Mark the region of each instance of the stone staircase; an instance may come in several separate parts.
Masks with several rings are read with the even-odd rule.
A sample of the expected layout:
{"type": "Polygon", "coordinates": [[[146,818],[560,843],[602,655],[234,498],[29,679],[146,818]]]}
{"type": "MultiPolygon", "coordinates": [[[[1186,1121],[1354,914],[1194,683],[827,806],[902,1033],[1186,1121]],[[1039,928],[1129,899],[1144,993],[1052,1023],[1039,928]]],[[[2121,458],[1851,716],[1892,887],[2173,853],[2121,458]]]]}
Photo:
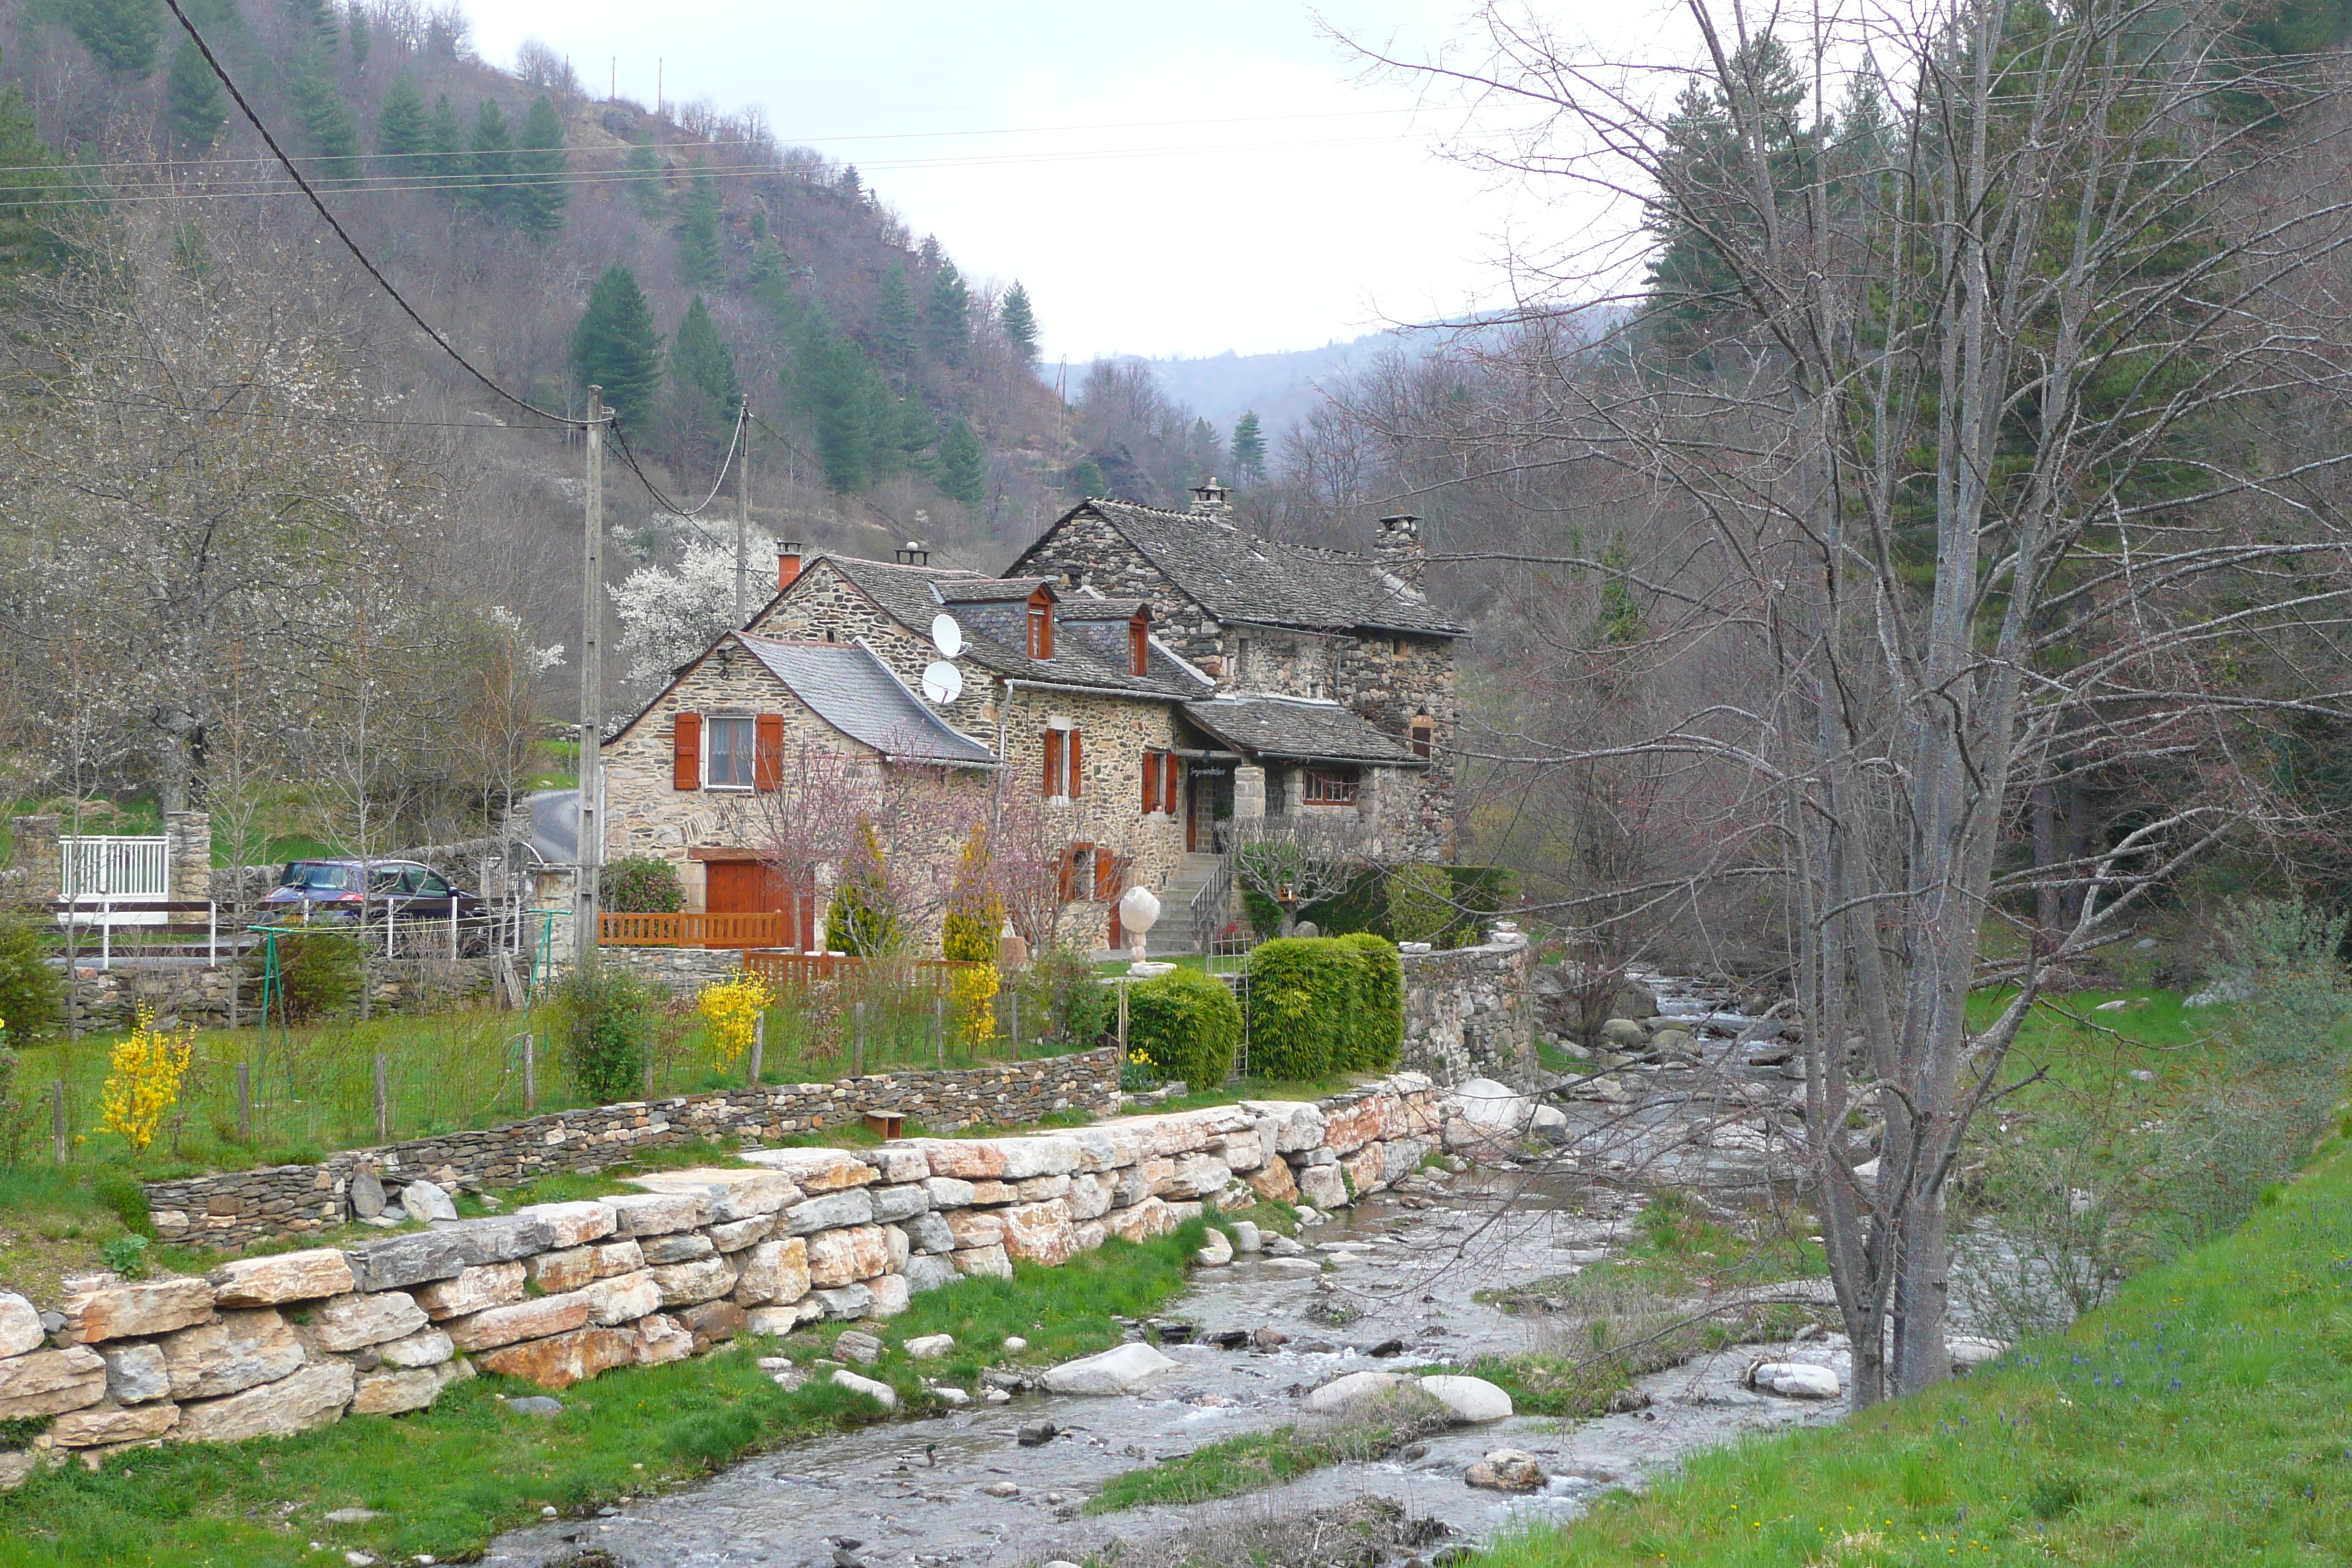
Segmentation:
{"type": "Polygon", "coordinates": [[[1147,938],[1149,955],[1154,958],[1193,953],[1199,950],[1192,926],[1192,900],[1223,867],[1222,857],[1207,853],[1189,853],[1181,856],[1167,887],[1158,890],[1164,912],[1147,938]]]}

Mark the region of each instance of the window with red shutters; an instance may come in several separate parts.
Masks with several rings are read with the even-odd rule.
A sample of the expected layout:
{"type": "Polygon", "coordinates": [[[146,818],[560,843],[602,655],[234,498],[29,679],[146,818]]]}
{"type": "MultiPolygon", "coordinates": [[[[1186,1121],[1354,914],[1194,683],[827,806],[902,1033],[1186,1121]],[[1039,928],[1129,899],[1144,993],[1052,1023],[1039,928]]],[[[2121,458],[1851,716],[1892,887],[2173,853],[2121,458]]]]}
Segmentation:
{"type": "Polygon", "coordinates": [[[1103,902],[1114,900],[1120,896],[1123,868],[1119,859],[1108,847],[1097,847],[1094,857],[1094,898],[1103,902]]]}
{"type": "Polygon", "coordinates": [[[1146,816],[1160,810],[1160,752],[1155,750],[1147,750],[1143,754],[1141,775],[1141,810],[1146,816]]]}
{"type": "Polygon", "coordinates": [[[700,788],[701,714],[695,712],[679,712],[675,719],[673,758],[673,788],[678,791],[695,791],[700,788]]]}
{"type": "Polygon", "coordinates": [[[1080,731],[1075,728],[1067,731],[1066,752],[1067,773],[1067,795],[1074,800],[1079,798],[1082,794],[1082,739],[1080,731]]]}

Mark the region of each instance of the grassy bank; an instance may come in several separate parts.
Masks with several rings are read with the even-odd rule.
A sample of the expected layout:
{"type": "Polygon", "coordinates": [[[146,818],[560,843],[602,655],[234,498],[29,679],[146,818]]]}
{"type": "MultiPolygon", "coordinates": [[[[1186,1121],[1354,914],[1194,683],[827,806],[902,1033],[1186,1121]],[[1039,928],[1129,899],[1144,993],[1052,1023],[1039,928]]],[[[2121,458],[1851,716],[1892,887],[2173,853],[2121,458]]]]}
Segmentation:
{"type": "Polygon", "coordinates": [[[1675,1563],[1676,1568],[1760,1568],[1768,1563],[1879,1568],[1927,1563],[2301,1565],[2352,1562],[2352,1155],[2335,1141],[2294,1184],[2273,1194],[2239,1231],[2130,1280],[2117,1299],[2061,1335],[2030,1342],[1966,1381],[1865,1413],[1842,1426],[1758,1439],[1696,1458],[1645,1497],[1612,1496],[1582,1522],[1509,1539],[1480,1560],[1490,1568],[1675,1563]]]}
{"type": "MultiPolygon", "coordinates": [[[[359,1417],[289,1439],[131,1451],[91,1475],[77,1465],[37,1475],[16,1494],[0,1494],[0,1565],[68,1568],[165,1563],[199,1568],[262,1568],[336,1562],[350,1549],[401,1563],[427,1552],[446,1563],[479,1553],[496,1532],[534,1521],[548,1505],[570,1516],[700,1476],[759,1449],[881,1419],[879,1408],[820,1379],[787,1394],[756,1367],[756,1357],[780,1350],[803,1363],[821,1354],[844,1325],[829,1325],[782,1342],[750,1342],[688,1363],[614,1372],[562,1394],[563,1412],[550,1418],[514,1414],[495,1396],[533,1391],[501,1379],[483,1378],[451,1388],[432,1411],[403,1417],[359,1417]],[[371,1509],[382,1517],[339,1526],[324,1516],[346,1509],[371,1509]]],[[[1147,1314],[1180,1289],[1202,1226],[1198,1222],[1140,1247],[1116,1241],[1055,1269],[1020,1265],[1012,1280],[971,1279],[923,1296],[886,1328],[891,1352],[866,1373],[893,1384],[910,1415],[925,1408],[919,1377],[969,1388],[982,1368],[1007,1360],[994,1348],[1016,1332],[1031,1342],[1017,1362],[1045,1365],[1119,1342],[1114,1314],[1147,1314]],[[913,1363],[897,1347],[909,1337],[944,1331],[957,1335],[958,1349],[945,1360],[913,1363]]]]}

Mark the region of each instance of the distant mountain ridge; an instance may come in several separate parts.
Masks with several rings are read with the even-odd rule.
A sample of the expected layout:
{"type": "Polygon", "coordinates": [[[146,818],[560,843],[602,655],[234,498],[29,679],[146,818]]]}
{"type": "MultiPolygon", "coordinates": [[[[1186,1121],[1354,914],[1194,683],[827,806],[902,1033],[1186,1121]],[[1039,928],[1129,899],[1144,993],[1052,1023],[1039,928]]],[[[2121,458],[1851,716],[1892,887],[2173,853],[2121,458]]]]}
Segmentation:
{"type": "Polygon", "coordinates": [[[1406,331],[1389,330],[1310,349],[1244,355],[1230,352],[1209,357],[1144,358],[1140,356],[1116,356],[1146,366],[1169,397],[1190,407],[1229,437],[1234,420],[1246,411],[1255,410],[1270,444],[1306,416],[1324,395],[1319,389],[1339,376],[1367,367],[1387,353],[1422,353],[1421,341],[1406,331]]]}

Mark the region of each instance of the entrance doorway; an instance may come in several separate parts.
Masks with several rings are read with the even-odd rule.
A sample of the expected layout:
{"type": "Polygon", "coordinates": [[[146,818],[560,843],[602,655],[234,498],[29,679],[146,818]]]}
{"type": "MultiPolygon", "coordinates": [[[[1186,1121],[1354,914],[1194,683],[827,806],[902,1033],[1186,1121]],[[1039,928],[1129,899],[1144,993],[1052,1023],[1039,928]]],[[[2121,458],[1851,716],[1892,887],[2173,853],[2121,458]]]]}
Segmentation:
{"type": "Polygon", "coordinates": [[[1188,853],[1214,853],[1217,847],[1214,824],[1231,816],[1233,812],[1233,780],[1230,769],[1188,767],[1187,779],[1190,809],[1186,816],[1186,849],[1188,853]]]}
{"type": "Polygon", "coordinates": [[[782,913],[788,916],[785,947],[804,951],[814,931],[815,918],[814,893],[792,899],[774,868],[755,858],[709,860],[706,864],[705,910],[711,914],[782,913]]]}

